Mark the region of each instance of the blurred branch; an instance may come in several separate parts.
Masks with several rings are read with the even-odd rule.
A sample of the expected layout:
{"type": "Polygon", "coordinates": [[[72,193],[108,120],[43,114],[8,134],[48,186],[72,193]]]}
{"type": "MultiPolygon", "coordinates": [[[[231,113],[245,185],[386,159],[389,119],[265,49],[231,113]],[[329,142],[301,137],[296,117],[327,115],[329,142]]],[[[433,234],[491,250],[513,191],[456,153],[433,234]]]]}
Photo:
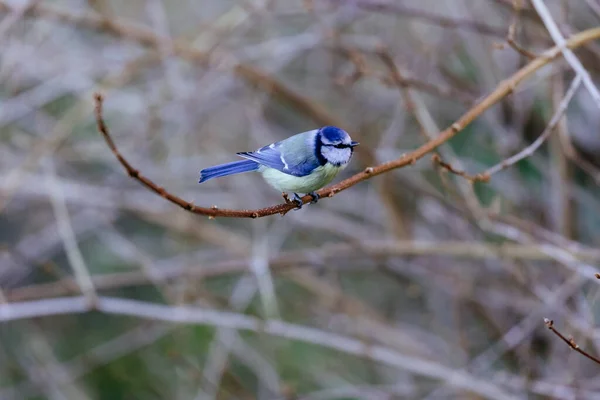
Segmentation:
{"type": "MultiPolygon", "coordinates": [[[[440,129],[428,108],[417,93],[415,93],[407,86],[403,82],[404,78],[400,69],[396,64],[392,54],[384,50],[378,53],[379,57],[389,70],[391,80],[397,84],[405,103],[406,107],[413,115],[420,128],[421,133],[427,142],[435,138],[440,129]]],[[[480,203],[473,190],[472,186],[464,185],[463,182],[457,182],[458,189],[462,196],[465,203],[472,214],[476,216],[481,214],[481,210],[480,203]]],[[[458,158],[450,146],[441,146],[433,155],[433,159],[442,162],[441,157],[438,152],[456,164],[460,164],[458,158]]],[[[446,180],[440,170],[439,176],[444,185],[447,186],[446,180]]],[[[453,168],[449,170],[456,172],[453,168]]],[[[445,165],[449,168],[449,163],[445,165]]]]}
{"type": "Polygon", "coordinates": [[[591,162],[582,157],[579,152],[575,147],[572,142],[568,129],[561,129],[559,135],[561,147],[567,158],[584,171],[594,180],[597,185],[600,185],[600,169],[595,165],[591,162]]]}
{"type": "Polygon", "coordinates": [[[537,139],[518,153],[499,163],[491,167],[481,174],[476,176],[477,180],[481,180],[485,181],[489,180],[492,175],[501,171],[532,155],[546,140],[560,121],[574,95],[582,82],[582,78],[581,75],[577,75],[573,80],[567,92],[561,101],[558,107],[547,126],[537,139]]]}
{"type": "MultiPolygon", "coordinates": [[[[398,14],[406,17],[418,19],[446,28],[459,29],[471,31],[490,36],[505,37],[504,29],[500,27],[495,27],[479,22],[466,19],[456,18],[450,18],[421,10],[410,8],[392,1],[370,0],[359,0],[351,2],[347,6],[357,7],[363,10],[372,11],[389,14],[398,14]]],[[[346,6],[344,0],[328,0],[329,2],[346,6]]]]}
{"type": "Polygon", "coordinates": [[[516,35],[516,28],[522,6],[521,0],[513,0],[513,12],[512,21],[509,27],[507,36],[506,40],[510,47],[511,47],[520,54],[530,59],[536,59],[537,55],[525,49],[517,43],[515,39],[516,35]]]}
{"type": "Polygon", "coordinates": [[[600,107],[600,93],[593,83],[589,74],[576,56],[566,44],[566,41],[559,29],[550,12],[542,0],[531,0],[534,7],[538,13],[553,40],[560,49],[565,59],[577,74],[582,77],[584,85],[596,103],[599,109],[600,107]]]}
{"type": "MultiPolygon", "coordinates": [[[[551,163],[550,170],[550,179],[553,190],[551,203],[549,213],[551,215],[554,231],[558,232],[568,238],[573,238],[575,233],[574,229],[578,205],[574,200],[574,191],[571,182],[573,178],[573,169],[571,164],[561,145],[561,136],[568,132],[568,125],[566,113],[563,113],[562,117],[556,125],[555,134],[550,136],[549,141],[549,150],[551,163]]],[[[565,92],[563,74],[556,74],[551,81],[550,94],[552,101],[552,107],[554,111],[558,110],[565,92]]]]}
{"type": "MultiPolygon", "coordinates": [[[[566,251],[569,247],[562,244],[555,245],[548,243],[539,245],[539,249],[567,268],[586,280],[593,280],[593,276],[597,271],[596,267],[587,263],[583,262],[575,257],[568,251],[566,251]]],[[[533,243],[534,241],[530,234],[520,229],[515,221],[508,223],[500,222],[503,218],[496,216],[488,215],[494,219],[498,219],[496,221],[486,220],[481,224],[483,229],[488,232],[496,234],[507,239],[522,243],[533,243]]],[[[531,224],[536,229],[543,230],[539,226],[531,224]]],[[[552,242],[551,238],[549,241],[552,242]]]]}
{"type": "MultiPolygon", "coordinates": [[[[0,184],[0,278],[0,342],[0,398],[69,397],[66,386],[81,386],[84,397],[103,397],[108,387],[124,393],[134,387],[160,398],[303,398],[341,395],[371,397],[488,398],[498,394],[517,399],[531,397],[600,399],[588,362],[570,354],[572,380],[557,383],[547,365],[559,365],[570,350],[539,327],[547,311],[563,316],[579,345],[596,357],[600,352],[594,318],[598,310],[600,250],[596,245],[597,186],[579,169],[556,180],[562,163],[594,161],[595,142],[584,130],[597,117],[580,88],[567,108],[567,87],[581,80],[560,57],[562,52],[540,54],[554,45],[530,1],[520,0],[425,2],[418,0],[317,0],[308,14],[298,2],[206,2],[174,5],[151,0],[143,8],[117,2],[111,15],[96,7],[108,0],[87,0],[75,8],[49,1],[0,0],[0,80],[8,85],[0,111],[0,166],[6,170],[0,184]],[[166,190],[204,206],[249,207],[239,199],[254,200],[253,209],[276,203],[256,202],[261,188],[232,186],[225,179],[206,189],[193,179],[173,179],[171,170],[193,172],[199,160],[195,145],[232,154],[232,137],[251,144],[269,142],[279,127],[337,125],[363,141],[350,169],[328,188],[357,172],[384,169],[381,176],[307,211],[259,221],[197,219],[165,200],[166,190]],[[267,268],[272,276],[279,315],[263,315],[254,275],[267,268]],[[40,154],[53,158],[58,172],[53,185],[55,219],[40,154]],[[473,185],[476,174],[501,161],[507,163],[488,185],[473,185]],[[499,28],[497,38],[467,26],[470,21],[499,28]],[[90,119],[92,93],[101,91],[106,103],[98,105],[96,119],[90,119]],[[41,339],[50,345],[50,358],[28,348],[41,339]],[[564,104],[557,134],[546,133],[564,104]],[[435,22],[439,16],[465,25],[446,27],[435,22]],[[409,169],[393,171],[399,161],[407,166],[420,158],[426,158],[409,169]],[[562,198],[570,200],[575,210],[560,211],[562,198]],[[572,225],[572,233],[558,229],[559,218],[572,225]],[[88,322],[97,325],[94,335],[81,334],[88,322]],[[131,121],[119,122],[123,113],[140,114],[131,121]],[[361,7],[360,3],[392,7],[378,10],[361,7]],[[412,152],[424,143],[430,148],[421,155],[412,152]],[[464,114],[454,131],[443,130],[464,114]],[[516,152],[527,159],[512,165],[516,152]],[[123,166],[136,180],[123,177],[123,166]],[[568,125],[576,131],[570,143],[568,125]],[[502,41],[505,52],[493,50],[502,41]]],[[[560,0],[562,6],[546,1],[566,38],[592,24],[594,16],[585,4],[560,0]]],[[[596,40],[582,38],[575,53],[595,81],[596,40]]]]}
{"type": "MultiPolygon", "coordinates": [[[[317,192],[321,198],[330,197],[346,189],[375,176],[412,164],[450,139],[460,132],[476,118],[505,96],[511,93],[524,80],[563,53],[562,48],[557,46],[548,50],[507,79],[501,82],[494,91],[467,112],[448,128],[440,133],[438,137],[430,141],[413,151],[395,160],[384,163],[374,167],[368,167],[363,171],[331,187],[322,189],[317,192]]],[[[101,94],[96,94],[96,116],[98,128],[115,156],[126,170],[129,175],[157,194],[184,209],[193,213],[213,217],[257,218],[277,214],[284,214],[296,207],[294,204],[282,204],[255,210],[242,210],[220,209],[216,206],[209,208],[199,207],[181,198],[170,193],[142,175],[122,156],[113,141],[103,120],[102,109],[102,98],[101,94]]],[[[600,37],[600,28],[595,28],[580,33],[571,37],[565,44],[570,48],[576,48],[590,41],[600,37]]],[[[302,199],[304,205],[312,200],[312,196],[306,194],[302,199]]]]}
{"type": "MultiPolygon", "coordinates": [[[[305,98],[283,84],[268,74],[250,65],[241,63],[228,54],[207,53],[196,49],[185,41],[181,40],[172,40],[161,36],[151,29],[131,23],[126,23],[115,18],[107,18],[91,13],[75,13],[71,11],[43,4],[36,4],[25,11],[25,16],[31,16],[48,18],[115,35],[136,42],[140,45],[153,48],[160,53],[161,49],[170,48],[173,53],[191,62],[197,63],[203,66],[210,66],[222,71],[231,71],[237,76],[288,103],[304,113],[320,125],[343,125],[336,118],[328,113],[314,101],[305,98]]],[[[0,12],[11,12],[14,8],[5,1],[0,0],[0,12]]]]}
{"type": "Polygon", "coordinates": [[[338,84],[343,85],[355,84],[359,79],[365,76],[374,76],[384,84],[390,86],[394,86],[402,88],[411,88],[437,96],[448,99],[457,100],[470,107],[475,103],[475,97],[473,94],[460,91],[450,87],[440,87],[432,83],[408,77],[401,75],[397,69],[389,52],[384,47],[377,47],[374,52],[386,65],[390,69],[389,74],[382,76],[378,76],[366,66],[366,62],[362,53],[363,49],[360,50],[347,47],[340,46],[335,49],[344,55],[355,67],[352,74],[338,78],[338,84]]]}
{"type": "Polygon", "coordinates": [[[47,183],[49,195],[57,225],[58,233],[62,240],[66,255],[73,272],[79,288],[86,297],[90,303],[94,303],[97,296],[91,277],[90,273],[83,256],[79,248],[78,243],[71,221],[63,193],[58,190],[56,179],[56,173],[53,159],[46,158],[44,163],[47,170],[47,183]]]}
{"type": "MultiPolygon", "coordinates": [[[[335,259],[353,258],[359,255],[374,257],[413,256],[428,256],[455,257],[461,259],[505,259],[535,261],[552,261],[556,258],[546,251],[547,245],[529,245],[506,243],[499,245],[484,243],[453,241],[440,242],[430,241],[363,241],[359,243],[345,244],[333,244],[282,253],[267,260],[271,269],[278,271],[335,259]]],[[[173,261],[159,261],[152,265],[144,266],[142,270],[97,275],[92,277],[93,283],[97,290],[107,290],[137,285],[156,284],[179,278],[199,278],[249,272],[249,261],[246,257],[216,262],[209,265],[175,266],[173,261]],[[158,264],[169,265],[165,267],[159,267],[158,264]]],[[[55,282],[38,284],[7,290],[5,294],[8,301],[19,301],[52,297],[76,293],[77,287],[76,282],[71,276],[55,282]]],[[[600,263],[600,251],[593,249],[582,250],[569,253],[575,258],[592,263],[600,263]]]]}
{"type": "Polygon", "coordinates": [[[596,16],[600,18],[600,4],[597,3],[596,0],[585,0],[585,1],[589,8],[593,11],[596,16]]]}
{"type": "MultiPolygon", "coordinates": [[[[78,101],[68,109],[50,130],[35,143],[23,161],[7,172],[3,172],[3,184],[5,187],[4,192],[0,197],[0,213],[7,206],[16,190],[21,185],[24,176],[26,172],[34,167],[39,160],[51,153],[62,144],[65,140],[72,132],[75,125],[81,121],[86,113],[83,110],[83,105],[88,104],[87,101],[78,101]]],[[[4,102],[3,107],[6,103],[8,102],[4,102]]]]}
{"type": "Polygon", "coordinates": [[[574,340],[573,338],[567,338],[557,330],[554,326],[553,320],[548,319],[544,317],[544,322],[548,329],[550,330],[570,347],[574,350],[582,355],[600,365],[600,359],[596,357],[581,349],[574,340]]]}
{"type": "Polygon", "coordinates": [[[0,305],[0,321],[5,322],[19,319],[70,314],[97,311],[110,315],[119,315],[166,322],[231,328],[276,336],[300,341],[333,349],[431,378],[441,380],[452,386],[475,393],[490,399],[509,400],[515,398],[492,384],[463,371],[420,358],[403,354],[384,346],[367,343],[352,337],[337,334],[309,327],[272,319],[264,320],[241,314],[196,307],[180,306],[170,306],[113,297],[99,297],[95,307],[90,307],[85,297],[66,297],[19,303],[11,303],[0,305]]]}
{"type": "Polygon", "coordinates": [[[15,7],[9,16],[0,22],[0,43],[2,42],[5,36],[7,31],[23,17],[27,11],[38,4],[42,0],[28,0],[19,7],[15,7]]]}
{"type": "MultiPolygon", "coordinates": [[[[231,353],[237,342],[241,341],[238,332],[229,328],[219,327],[215,333],[214,338],[206,354],[206,362],[202,372],[203,378],[196,399],[202,399],[207,400],[216,399],[224,373],[231,353]]],[[[242,312],[247,309],[253,298],[258,288],[254,282],[252,275],[248,274],[240,278],[236,284],[229,299],[229,304],[231,308],[238,312],[242,312]]],[[[274,379],[276,384],[272,386],[278,386],[278,379],[274,379]]],[[[277,393],[281,390],[273,390],[277,393]]],[[[271,380],[265,379],[266,383],[271,380]]]]}
{"type": "MultiPolygon", "coordinates": [[[[143,348],[152,344],[173,332],[174,327],[162,323],[146,321],[139,326],[108,340],[100,345],[93,348],[84,354],[75,357],[63,363],[62,368],[67,372],[56,377],[55,384],[64,385],[77,380],[92,372],[97,368],[108,365],[118,359],[136,352],[143,348]]],[[[0,387],[0,399],[21,399],[34,397],[39,394],[40,388],[34,381],[27,380],[12,387],[0,387]]]]}

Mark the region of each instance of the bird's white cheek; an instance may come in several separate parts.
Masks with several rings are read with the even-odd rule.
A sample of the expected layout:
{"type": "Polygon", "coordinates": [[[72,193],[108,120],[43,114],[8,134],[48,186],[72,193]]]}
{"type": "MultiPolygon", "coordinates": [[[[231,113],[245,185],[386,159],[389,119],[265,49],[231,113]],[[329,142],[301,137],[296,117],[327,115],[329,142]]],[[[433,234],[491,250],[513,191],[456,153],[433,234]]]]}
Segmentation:
{"type": "Polygon", "coordinates": [[[351,155],[351,149],[339,149],[327,147],[324,147],[322,153],[324,157],[328,162],[337,166],[342,166],[348,163],[350,159],[351,155]]]}

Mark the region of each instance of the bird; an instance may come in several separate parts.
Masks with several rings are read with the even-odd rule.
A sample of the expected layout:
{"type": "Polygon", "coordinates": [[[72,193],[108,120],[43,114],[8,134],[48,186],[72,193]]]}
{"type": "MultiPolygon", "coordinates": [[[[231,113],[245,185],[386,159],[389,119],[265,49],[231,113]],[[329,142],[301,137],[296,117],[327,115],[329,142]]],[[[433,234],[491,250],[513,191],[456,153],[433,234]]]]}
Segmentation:
{"type": "Polygon", "coordinates": [[[283,193],[284,197],[288,200],[288,193],[293,193],[292,201],[296,204],[298,210],[302,207],[303,203],[299,193],[308,194],[312,197],[311,203],[315,203],[320,199],[316,191],[331,182],[337,174],[347,166],[353,154],[354,147],[360,144],[352,140],[349,134],[344,130],[335,126],[326,126],[300,133],[250,152],[239,152],[235,154],[245,159],[206,168],[200,171],[199,184],[214,178],[254,171],[258,171],[269,185],[283,193]]]}

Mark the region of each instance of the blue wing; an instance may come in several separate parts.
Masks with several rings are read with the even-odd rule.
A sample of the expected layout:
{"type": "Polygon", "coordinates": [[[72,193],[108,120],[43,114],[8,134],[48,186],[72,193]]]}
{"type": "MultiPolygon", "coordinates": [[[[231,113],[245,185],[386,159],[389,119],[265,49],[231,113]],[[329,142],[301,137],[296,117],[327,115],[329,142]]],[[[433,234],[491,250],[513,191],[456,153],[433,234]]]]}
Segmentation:
{"type": "Polygon", "coordinates": [[[237,153],[237,155],[287,174],[299,177],[308,175],[316,168],[320,166],[319,161],[314,153],[314,146],[311,145],[314,138],[315,131],[309,131],[261,148],[253,152],[245,152],[237,153]]]}
{"type": "Polygon", "coordinates": [[[253,152],[239,152],[235,154],[258,163],[278,170],[282,172],[289,170],[289,165],[285,160],[280,150],[281,144],[278,142],[267,146],[263,147],[253,152]]]}

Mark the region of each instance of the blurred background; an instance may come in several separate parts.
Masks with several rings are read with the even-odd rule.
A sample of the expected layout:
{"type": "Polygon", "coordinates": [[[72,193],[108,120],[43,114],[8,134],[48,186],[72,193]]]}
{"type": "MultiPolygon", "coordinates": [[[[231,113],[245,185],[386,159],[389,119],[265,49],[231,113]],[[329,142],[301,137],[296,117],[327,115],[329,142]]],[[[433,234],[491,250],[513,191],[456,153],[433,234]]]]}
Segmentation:
{"type": "MultiPolygon", "coordinates": [[[[252,173],[197,184],[199,169],[238,158],[234,155],[327,124],[342,126],[360,143],[349,167],[334,182],[413,150],[443,130],[533,58],[554,44],[531,2],[507,0],[212,0],[196,1],[174,0],[0,0],[0,399],[600,399],[599,365],[575,352],[544,326],[544,318],[592,355],[600,350],[598,283],[594,276],[600,257],[600,112],[582,85],[547,141],[527,158],[493,175],[489,183],[472,183],[432,162],[430,154],[415,164],[360,183],[330,199],[288,213],[252,220],[201,217],[182,210],[129,178],[95,128],[93,92],[105,95],[104,118],[122,154],[149,179],[198,206],[254,210],[283,202],[280,194],[252,173]]],[[[543,132],[576,74],[560,59],[542,68],[441,148],[438,155],[455,169],[476,175],[527,147],[543,132]]],[[[600,24],[600,3],[596,0],[547,0],[546,5],[565,37],[600,24]]],[[[592,41],[575,52],[594,81],[600,74],[600,44],[592,41]]]]}

